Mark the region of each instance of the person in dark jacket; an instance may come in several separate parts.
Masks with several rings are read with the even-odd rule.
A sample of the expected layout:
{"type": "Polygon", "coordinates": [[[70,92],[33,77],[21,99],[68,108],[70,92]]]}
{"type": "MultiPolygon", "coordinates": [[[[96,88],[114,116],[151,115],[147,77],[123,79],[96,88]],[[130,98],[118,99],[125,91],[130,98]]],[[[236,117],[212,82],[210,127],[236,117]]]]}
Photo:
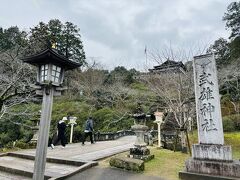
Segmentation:
{"type": "Polygon", "coordinates": [[[65,121],[67,120],[67,117],[63,117],[63,119],[58,122],[57,129],[58,127],[57,135],[57,139],[54,141],[53,142],[51,145],[51,148],[54,149],[54,147],[60,140],[61,142],[62,148],[65,148],[66,142],[65,129],[66,131],[66,125],[65,121]]]}
{"type": "Polygon", "coordinates": [[[88,136],[90,137],[91,144],[94,144],[93,139],[93,122],[92,117],[89,117],[85,123],[85,127],[84,134],[83,138],[82,145],[84,145],[85,141],[88,136]]]}

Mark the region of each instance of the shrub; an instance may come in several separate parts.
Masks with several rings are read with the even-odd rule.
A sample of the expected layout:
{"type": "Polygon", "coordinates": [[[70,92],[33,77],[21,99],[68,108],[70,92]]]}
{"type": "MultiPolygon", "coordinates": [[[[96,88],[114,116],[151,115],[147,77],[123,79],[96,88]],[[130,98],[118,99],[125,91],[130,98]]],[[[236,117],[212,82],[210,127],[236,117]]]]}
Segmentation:
{"type": "Polygon", "coordinates": [[[240,115],[236,114],[232,115],[231,114],[230,118],[234,123],[236,130],[240,130],[240,115]]]}
{"type": "Polygon", "coordinates": [[[16,147],[20,148],[21,149],[28,149],[29,148],[29,144],[22,141],[16,141],[15,146],[16,147]]]}
{"type": "Polygon", "coordinates": [[[74,143],[78,142],[82,142],[83,134],[84,128],[83,130],[82,126],[78,125],[76,126],[74,126],[73,135],[73,141],[74,143]]]}
{"type": "Polygon", "coordinates": [[[11,138],[10,138],[8,133],[3,133],[1,134],[0,135],[0,144],[3,144],[4,145],[11,141],[11,138]]]}
{"type": "Polygon", "coordinates": [[[223,128],[224,132],[231,132],[236,130],[234,121],[230,118],[232,117],[226,116],[224,117],[223,118],[223,128]]]}

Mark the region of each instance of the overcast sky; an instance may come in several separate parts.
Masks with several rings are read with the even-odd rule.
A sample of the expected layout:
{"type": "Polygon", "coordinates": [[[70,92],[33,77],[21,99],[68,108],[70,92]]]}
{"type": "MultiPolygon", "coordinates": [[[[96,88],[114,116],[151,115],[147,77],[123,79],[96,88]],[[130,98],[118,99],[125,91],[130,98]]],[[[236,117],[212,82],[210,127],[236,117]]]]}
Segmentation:
{"type": "Polygon", "coordinates": [[[147,62],[144,51],[147,46],[147,52],[160,52],[164,49],[171,47],[173,49],[182,49],[188,51],[194,47],[201,49],[207,46],[220,37],[228,38],[229,32],[225,30],[225,23],[221,21],[224,13],[232,0],[2,0],[0,8],[0,26],[7,28],[11,26],[16,25],[22,29],[27,30],[42,21],[46,23],[51,19],[59,19],[63,22],[68,21],[72,22],[80,28],[80,32],[87,58],[93,58],[101,63],[105,69],[111,69],[116,66],[124,66],[128,68],[134,68],[142,70],[156,64],[147,55],[147,62]]]}

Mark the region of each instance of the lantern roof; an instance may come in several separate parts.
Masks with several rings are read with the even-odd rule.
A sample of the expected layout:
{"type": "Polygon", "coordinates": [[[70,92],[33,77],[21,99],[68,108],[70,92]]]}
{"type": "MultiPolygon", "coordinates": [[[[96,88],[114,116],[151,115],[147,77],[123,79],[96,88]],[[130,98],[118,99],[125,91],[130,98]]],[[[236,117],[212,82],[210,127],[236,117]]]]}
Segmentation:
{"type": "Polygon", "coordinates": [[[31,64],[35,66],[39,66],[39,65],[51,63],[55,65],[59,66],[65,69],[65,70],[69,70],[74,69],[81,66],[82,64],[83,63],[78,63],[70,60],[64,56],[57,53],[54,49],[48,48],[36,54],[22,58],[23,61],[27,63],[31,64]]]}

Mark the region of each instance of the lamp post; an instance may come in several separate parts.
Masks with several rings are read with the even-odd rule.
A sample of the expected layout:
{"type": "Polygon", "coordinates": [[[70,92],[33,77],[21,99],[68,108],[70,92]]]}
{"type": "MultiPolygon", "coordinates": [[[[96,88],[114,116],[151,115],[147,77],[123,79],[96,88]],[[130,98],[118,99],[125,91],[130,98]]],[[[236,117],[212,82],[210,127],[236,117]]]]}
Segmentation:
{"type": "Polygon", "coordinates": [[[70,140],[70,143],[72,143],[73,131],[73,129],[74,125],[78,124],[76,122],[77,117],[69,117],[70,121],[71,122],[67,123],[71,125],[70,140]]]}
{"type": "Polygon", "coordinates": [[[27,63],[28,63],[37,67],[37,78],[36,93],[43,96],[41,115],[37,145],[36,153],[35,157],[33,179],[36,180],[43,180],[44,178],[45,167],[48,142],[50,125],[52,109],[53,100],[53,96],[57,96],[61,95],[61,91],[65,89],[61,87],[64,77],[64,72],[81,66],[81,64],[68,60],[67,58],[63,56],[58,54],[54,49],[49,48],[37,54],[23,58],[22,60],[27,63]]]}
{"type": "Polygon", "coordinates": [[[161,148],[162,147],[161,138],[161,127],[163,115],[163,112],[159,112],[157,111],[154,113],[156,120],[153,122],[157,123],[158,127],[158,147],[161,148]]]}

